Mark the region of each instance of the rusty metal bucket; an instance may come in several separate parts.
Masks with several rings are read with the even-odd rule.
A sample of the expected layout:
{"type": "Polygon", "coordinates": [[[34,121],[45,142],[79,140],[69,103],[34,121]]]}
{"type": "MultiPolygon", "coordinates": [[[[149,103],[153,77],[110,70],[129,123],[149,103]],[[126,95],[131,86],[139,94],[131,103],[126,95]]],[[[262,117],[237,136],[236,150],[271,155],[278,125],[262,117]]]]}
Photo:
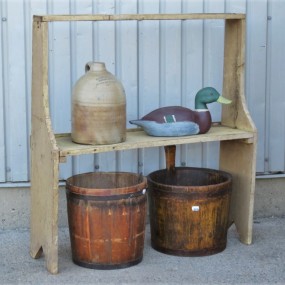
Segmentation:
{"type": "Polygon", "coordinates": [[[164,253],[181,256],[199,256],[215,254],[222,251],[226,248],[227,238],[227,232],[229,225],[229,213],[232,178],[230,174],[225,172],[211,169],[184,167],[175,167],[175,146],[171,148],[166,148],[166,154],[167,168],[153,172],[148,175],[148,187],[150,214],[151,238],[151,244],[154,249],[164,253]]]}
{"type": "Polygon", "coordinates": [[[70,177],[66,183],[66,189],[69,227],[73,262],[78,265],[85,267],[99,269],[111,269],[128,267],[139,263],[143,257],[145,230],[147,198],[146,197],[146,178],[134,173],[120,172],[98,172],[94,173],[86,173],[70,177]]]}

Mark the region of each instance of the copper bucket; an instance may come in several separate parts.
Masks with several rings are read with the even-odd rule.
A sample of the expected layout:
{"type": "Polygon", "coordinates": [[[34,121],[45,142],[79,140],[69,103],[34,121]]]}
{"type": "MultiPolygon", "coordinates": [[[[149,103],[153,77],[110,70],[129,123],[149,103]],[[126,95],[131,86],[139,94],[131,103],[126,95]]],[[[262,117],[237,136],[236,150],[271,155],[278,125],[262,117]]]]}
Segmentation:
{"type": "Polygon", "coordinates": [[[229,225],[229,213],[232,178],[230,174],[225,172],[206,168],[174,167],[175,159],[175,145],[174,148],[166,148],[167,169],[160,170],[153,172],[148,175],[148,189],[150,213],[151,239],[151,244],[154,249],[164,253],[180,256],[199,256],[215,254],[222,251],[226,248],[227,238],[227,232],[229,225]]]}
{"type": "Polygon", "coordinates": [[[139,263],[143,257],[145,230],[147,197],[146,196],[146,178],[134,173],[120,172],[98,172],[94,173],[87,173],[73,176],[66,180],[66,189],[69,227],[73,262],[78,265],[85,267],[99,269],[111,269],[128,267],[139,263]]]}

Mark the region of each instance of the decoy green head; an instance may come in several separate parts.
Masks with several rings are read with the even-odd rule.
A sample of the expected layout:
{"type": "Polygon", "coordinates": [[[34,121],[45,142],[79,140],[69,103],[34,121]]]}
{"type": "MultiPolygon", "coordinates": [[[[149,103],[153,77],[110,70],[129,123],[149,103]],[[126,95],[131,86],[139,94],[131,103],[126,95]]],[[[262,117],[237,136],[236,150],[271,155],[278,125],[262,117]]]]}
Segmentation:
{"type": "Polygon", "coordinates": [[[195,98],[195,109],[208,109],[207,106],[207,104],[215,102],[224,103],[222,104],[227,104],[231,103],[231,100],[225,99],[227,98],[222,97],[216,89],[212,87],[206,87],[198,91],[195,98]]]}

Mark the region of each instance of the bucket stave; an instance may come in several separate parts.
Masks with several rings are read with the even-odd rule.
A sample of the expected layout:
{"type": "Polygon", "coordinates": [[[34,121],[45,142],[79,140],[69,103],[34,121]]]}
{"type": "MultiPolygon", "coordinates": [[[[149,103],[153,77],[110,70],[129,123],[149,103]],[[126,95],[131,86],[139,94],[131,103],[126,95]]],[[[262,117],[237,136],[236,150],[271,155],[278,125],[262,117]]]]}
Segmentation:
{"type": "Polygon", "coordinates": [[[164,253],[181,256],[197,256],[208,255],[220,252],[226,248],[227,238],[227,232],[229,224],[228,220],[232,179],[230,174],[220,171],[202,168],[178,167],[171,171],[166,169],[156,171],[148,175],[149,206],[150,210],[151,242],[153,248],[164,253]]]}
{"type": "Polygon", "coordinates": [[[139,263],[143,257],[146,215],[146,178],[136,174],[123,172],[98,172],[76,175],[67,179],[66,188],[69,227],[73,262],[78,265],[85,267],[99,269],[112,269],[128,267],[139,263]]]}

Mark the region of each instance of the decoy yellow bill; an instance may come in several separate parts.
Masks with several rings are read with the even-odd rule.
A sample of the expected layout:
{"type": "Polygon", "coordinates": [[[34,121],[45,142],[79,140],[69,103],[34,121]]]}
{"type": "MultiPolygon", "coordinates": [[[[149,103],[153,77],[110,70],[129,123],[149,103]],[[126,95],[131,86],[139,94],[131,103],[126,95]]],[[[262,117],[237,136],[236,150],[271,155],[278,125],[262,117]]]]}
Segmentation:
{"type": "Polygon", "coordinates": [[[217,101],[218,102],[224,104],[230,104],[232,101],[222,96],[220,96],[217,101]]]}

